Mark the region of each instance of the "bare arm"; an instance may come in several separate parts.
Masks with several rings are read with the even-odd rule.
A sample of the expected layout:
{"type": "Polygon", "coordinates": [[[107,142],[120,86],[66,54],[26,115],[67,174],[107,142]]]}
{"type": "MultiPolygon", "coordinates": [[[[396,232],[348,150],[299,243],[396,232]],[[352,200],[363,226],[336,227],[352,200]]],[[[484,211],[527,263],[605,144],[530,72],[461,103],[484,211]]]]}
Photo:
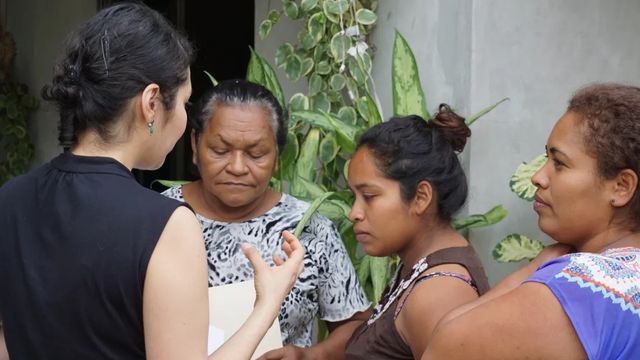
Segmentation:
{"type": "MultiPolygon", "coordinates": [[[[458,279],[450,277],[434,277],[417,284],[407,296],[406,301],[396,321],[396,328],[404,340],[411,348],[414,358],[419,358],[423,353],[431,340],[433,331],[440,320],[450,311],[455,308],[478,298],[476,291],[468,284],[458,279]]],[[[430,272],[439,271],[447,271],[468,274],[466,269],[459,265],[448,264],[434,267],[430,272]]]]}
{"type": "MultiPolygon", "coordinates": [[[[143,313],[147,358],[155,360],[160,359],[206,359],[208,322],[208,310],[207,269],[204,245],[200,227],[194,215],[187,208],[181,207],[174,212],[164,229],[149,262],[145,281],[143,301],[143,313]]],[[[262,261],[254,248],[243,249],[255,268],[256,304],[253,312],[240,329],[208,359],[249,359],[261,339],[277,315],[280,305],[302,268],[302,261],[304,250],[298,240],[290,234],[286,234],[283,248],[290,258],[285,262],[278,258],[273,258],[278,266],[270,268],[262,261]]]]}
{"type": "Polygon", "coordinates": [[[279,349],[272,350],[262,355],[258,360],[296,359],[334,359],[339,360],[344,358],[344,354],[347,343],[354,331],[360,324],[368,319],[370,315],[370,311],[368,310],[363,312],[359,312],[355,314],[350,318],[343,321],[335,322],[326,322],[328,328],[330,332],[328,337],[321,342],[313,346],[306,348],[302,348],[291,345],[286,346],[279,349]]]}
{"type": "Polygon", "coordinates": [[[2,326],[0,324],[0,360],[9,360],[8,350],[7,349],[5,341],[4,330],[2,326]]]}
{"type": "Polygon", "coordinates": [[[568,317],[553,294],[545,285],[537,283],[525,283],[515,289],[475,307],[448,322],[438,326],[430,343],[422,358],[423,360],[444,359],[532,359],[585,359],[586,355],[568,317]]]}

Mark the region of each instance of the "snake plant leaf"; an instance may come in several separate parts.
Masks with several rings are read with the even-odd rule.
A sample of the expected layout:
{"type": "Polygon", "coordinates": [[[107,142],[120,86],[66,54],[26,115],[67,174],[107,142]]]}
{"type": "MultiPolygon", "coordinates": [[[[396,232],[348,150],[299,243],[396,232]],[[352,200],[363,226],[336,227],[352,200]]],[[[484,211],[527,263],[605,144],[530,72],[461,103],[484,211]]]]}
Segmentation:
{"type": "Polygon", "coordinates": [[[527,201],[533,201],[537,188],[531,183],[531,177],[546,163],[547,159],[546,154],[540,154],[531,161],[523,163],[517,167],[515,172],[510,179],[509,186],[512,192],[513,192],[519,197],[527,201]]]}
{"type": "Polygon", "coordinates": [[[532,239],[520,234],[510,234],[498,243],[493,250],[492,255],[495,260],[499,262],[517,262],[525,259],[530,260],[534,258],[543,250],[544,246],[541,241],[532,239]]]}
{"type": "Polygon", "coordinates": [[[300,154],[296,162],[296,172],[303,180],[314,181],[316,174],[316,162],[318,155],[320,139],[320,130],[317,128],[311,128],[308,132],[306,137],[301,147],[300,154]]]}
{"type": "Polygon", "coordinates": [[[301,220],[297,225],[294,231],[294,236],[299,237],[302,231],[308,222],[311,217],[322,203],[326,199],[334,193],[331,192],[326,192],[315,199],[310,205],[303,215],[301,220]]]}
{"type": "Polygon", "coordinates": [[[356,102],[356,106],[358,111],[369,127],[379,124],[382,120],[377,107],[374,101],[366,91],[365,96],[360,97],[356,102]]]}
{"type": "Polygon", "coordinates": [[[284,11],[287,17],[294,20],[298,19],[300,14],[299,8],[296,2],[294,1],[287,1],[283,4],[284,8],[284,11]]]}
{"type": "Polygon", "coordinates": [[[205,70],[203,71],[208,78],[212,84],[212,86],[216,86],[218,83],[218,82],[210,73],[205,70]]]}
{"type": "Polygon", "coordinates": [[[155,179],[157,180],[153,180],[150,184],[150,188],[151,187],[156,183],[158,183],[168,188],[176,186],[181,186],[189,183],[192,181],[179,180],[175,180],[155,179]]]}
{"type": "Polygon", "coordinates": [[[431,119],[428,111],[425,96],[420,81],[417,65],[412,51],[407,42],[401,34],[396,31],[393,51],[392,64],[392,94],[394,115],[418,115],[427,120],[431,119]]]}
{"type": "Polygon", "coordinates": [[[355,127],[342,122],[326,112],[322,113],[332,126],[337,135],[337,141],[341,148],[350,153],[354,153],[356,146],[356,140],[359,133],[358,128],[355,127]]]}
{"type": "Polygon", "coordinates": [[[331,199],[327,199],[319,206],[318,211],[322,215],[326,217],[335,223],[337,223],[343,219],[347,216],[344,211],[343,207],[340,204],[341,200],[331,199]]]}
{"type": "Polygon", "coordinates": [[[284,44],[280,45],[276,51],[275,62],[276,66],[279,67],[284,67],[286,61],[288,57],[294,53],[294,49],[292,45],[290,43],[286,42],[284,44]]]}
{"type": "Polygon", "coordinates": [[[296,134],[290,130],[287,134],[287,142],[280,156],[280,166],[284,168],[288,168],[292,166],[297,158],[299,153],[299,143],[296,134]]]}
{"type": "Polygon", "coordinates": [[[356,21],[361,24],[366,25],[371,25],[375,23],[377,19],[377,15],[372,11],[368,9],[359,9],[356,13],[356,21]]]}
{"type": "Polygon", "coordinates": [[[257,83],[265,87],[272,92],[274,96],[283,108],[285,105],[285,101],[283,91],[275,72],[271,66],[267,61],[251,48],[251,56],[247,73],[247,80],[257,83]],[[261,71],[257,69],[261,67],[261,71]]]}
{"type": "Polygon", "coordinates": [[[294,174],[291,178],[290,185],[290,193],[294,196],[306,200],[310,201],[323,195],[327,190],[323,187],[315,183],[315,182],[304,179],[298,175],[294,174]]]}
{"type": "Polygon", "coordinates": [[[333,126],[331,122],[321,113],[316,111],[295,111],[290,114],[292,118],[297,121],[301,121],[312,126],[320,128],[326,131],[335,131],[333,126]]]}
{"type": "Polygon", "coordinates": [[[336,62],[340,62],[344,60],[346,56],[348,50],[351,46],[351,39],[345,35],[340,33],[335,33],[330,42],[330,48],[332,56],[336,62]]]}
{"type": "Polygon", "coordinates": [[[311,10],[317,6],[319,0],[302,0],[300,6],[301,11],[305,14],[311,11],[311,10]]]}
{"type": "Polygon", "coordinates": [[[504,102],[510,100],[508,97],[506,97],[495,103],[483,109],[479,112],[469,117],[465,120],[465,123],[469,126],[481,117],[488,113],[494,109],[499,105],[504,102]]]}
{"type": "Polygon", "coordinates": [[[259,28],[258,34],[261,40],[264,40],[268,35],[272,28],[273,24],[272,20],[267,19],[265,20],[264,20],[260,23],[259,28]]]}
{"type": "Polygon", "coordinates": [[[391,258],[387,256],[385,257],[370,257],[370,273],[371,279],[373,286],[373,293],[375,301],[378,302],[380,299],[382,294],[388,283],[390,275],[389,273],[390,265],[391,258]]]}
{"type": "Polygon", "coordinates": [[[334,160],[337,155],[339,151],[339,147],[335,136],[333,132],[328,132],[323,138],[320,143],[319,150],[319,159],[325,164],[327,164],[334,160]]]}
{"type": "Polygon", "coordinates": [[[289,103],[289,111],[293,112],[296,111],[301,111],[308,110],[309,108],[309,98],[305,95],[301,93],[296,93],[290,98],[289,103]]]}
{"type": "Polygon", "coordinates": [[[322,92],[319,93],[312,97],[312,107],[315,111],[324,112],[329,112],[331,109],[331,104],[329,99],[326,93],[322,92]]]}
{"type": "Polygon", "coordinates": [[[318,43],[322,38],[325,32],[326,22],[326,16],[322,12],[318,12],[310,17],[307,24],[307,30],[309,35],[314,39],[315,43],[318,43]]]}
{"type": "Polygon", "coordinates": [[[315,63],[313,59],[314,58],[309,57],[302,59],[301,72],[301,76],[306,76],[310,73],[313,68],[315,63]]]}
{"type": "Polygon", "coordinates": [[[508,214],[507,210],[501,205],[497,205],[490,210],[484,214],[474,214],[462,219],[457,219],[452,222],[452,226],[457,230],[469,229],[488,226],[495,224],[499,222],[505,218],[508,214]]]}
{"type": "Polygon", "coordinates": [[[346,85],[346,78],[341,74],[336,74],[332,75],[329,82],[330,86],[333,90],[338,91],[342,90],[346,85]]]}
{"type": "Polygon", "coordinates": [[[356,111],[353,107],[349,106],[344,106],[339,109],[337,115],[344,123],[355,126],[357,121],[357,115],[356,111]]]}

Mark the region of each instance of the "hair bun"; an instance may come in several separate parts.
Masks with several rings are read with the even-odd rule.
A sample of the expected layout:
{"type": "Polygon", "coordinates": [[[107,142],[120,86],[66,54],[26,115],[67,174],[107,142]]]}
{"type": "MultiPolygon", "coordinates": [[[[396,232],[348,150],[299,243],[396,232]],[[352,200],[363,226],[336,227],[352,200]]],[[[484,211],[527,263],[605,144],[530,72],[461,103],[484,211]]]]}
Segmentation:
{"type": "Polygon", "coordinates": [[[426,125],[430,128],[439,129],[452,147],[454,151],[459,152],[463,151],[467,141],[467,138],[471,136],[471,132],[469,128],[465,123],[465,119],[454,112],[448,105],[443,103],[439,106],[438,111],[426,125]]]}

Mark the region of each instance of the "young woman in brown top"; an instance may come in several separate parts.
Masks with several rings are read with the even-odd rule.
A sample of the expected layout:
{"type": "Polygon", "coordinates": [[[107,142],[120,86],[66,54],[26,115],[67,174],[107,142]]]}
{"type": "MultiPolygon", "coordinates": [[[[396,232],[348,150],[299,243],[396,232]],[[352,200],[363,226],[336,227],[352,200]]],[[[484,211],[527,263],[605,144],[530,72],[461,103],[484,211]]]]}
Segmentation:
{"type": "Polygon", "coordinates": [[[346,359],[408,359],[419,358],[427,347],[434,327],[447,312],[476,298],[488,289],[487,279],[475,253],[465,238],[456,232],[450,224],[452,216],[466,202],[467,190],[466,179],[456,154],[463,149],[470,132],[463,119],[443,104],[432,120],[426,121],[418,116],[398,117],[367,130],[363,135],[349,166],[348,184],[356,199],[350,215],[357,238],[366,253],[372,256],[399,255],[401,262],[398,271],[369,320],[357,329],[347,345],[346,359]]]}

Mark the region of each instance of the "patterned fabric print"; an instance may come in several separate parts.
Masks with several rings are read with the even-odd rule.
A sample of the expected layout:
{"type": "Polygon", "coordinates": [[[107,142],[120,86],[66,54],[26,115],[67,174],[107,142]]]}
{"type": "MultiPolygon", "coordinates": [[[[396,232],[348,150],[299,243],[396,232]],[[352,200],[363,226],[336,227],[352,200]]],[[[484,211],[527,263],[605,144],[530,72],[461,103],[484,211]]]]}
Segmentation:
{"type": "Polygon", "coordinates": [[[571,255],[571,261],[562,271],[557,274],[555,278],[563,278],[570,282],[574,282],[582,288],[589,288],[595,293],[601,293],[603,297],[620,306],[622,310],[628,310],[640,317],[640,249],[634,248],[618,248],[608,250],[600,254],[579,253],[571,255]]]}
{"type": "MultiPolygon", "coordinates": [[[[328,219],[318,215],[313,215],[300,236],[300,240],[306,250],[304,261],[304,269],[282,306],[279,317],[283,343],[309,347],[312,343],[312,331],[315,316],[330,322],[348,319],[357,312],[368,309],[370,303],[361,287],[342,241],[333,223],[328,219]]],[[[243,243],[254,245],[268,264],[273,266],[272,253],[276,253],[283,256],[281,234],[285,230],[293,231],[309,204],[284,193],[278,204],[263,215],[249,221],[238,223],[229,223],[211,220],[197,214],[202,228],[209,265],[209,286],[214,286],[245,281],[253,278],[253,271],[248,260],[244,256],[239,245],[243,243]]],[[[181,187],[173,187],[162,194],[184,202],[181,187]]]]}

